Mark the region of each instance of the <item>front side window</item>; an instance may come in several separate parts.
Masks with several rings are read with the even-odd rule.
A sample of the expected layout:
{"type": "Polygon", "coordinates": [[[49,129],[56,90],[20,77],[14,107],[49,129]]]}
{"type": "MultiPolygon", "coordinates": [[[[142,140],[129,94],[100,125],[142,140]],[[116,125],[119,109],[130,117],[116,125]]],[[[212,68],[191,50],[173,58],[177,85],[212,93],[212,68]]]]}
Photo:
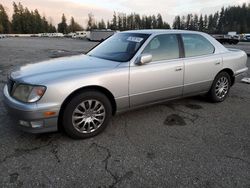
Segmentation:
{"type": "Polygon", "coordinates": [[[159,35],[153,38],[145,48],[143,52],[144,53],[148,53],[152,55],[152,61],[157,61],[166,60],[175,59],[179,58],[179,49],[177,36],[173,34],[166,34],[162,35],[159,35]]]}
{"type": "Polygon", "coordinates": [[[200,35],[196,34],[182,34],[183,42],[184,43],[185,55],[186,57],[190,57],[206,55],[214,53],[215,48],[214,47],[207,39],[200,35]]]}
{"type": "Polygon", "coordinates": [[[149,36],[148,34],[128,33],[118,33],[111,37],[106,40],[96,47],[90,51],[87,55],[99,58],[115,61],[122,62],[126,62],[130,60],[135,54],[142,45],[147,39],[149,36]]]}

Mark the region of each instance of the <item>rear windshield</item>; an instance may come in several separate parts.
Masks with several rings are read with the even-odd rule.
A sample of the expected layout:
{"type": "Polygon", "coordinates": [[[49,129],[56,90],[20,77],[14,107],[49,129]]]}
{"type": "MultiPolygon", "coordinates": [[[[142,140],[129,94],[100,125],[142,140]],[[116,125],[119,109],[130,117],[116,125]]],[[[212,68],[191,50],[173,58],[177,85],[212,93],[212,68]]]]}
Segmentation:
{"type": "Polygon", "coordinates": [[[121,62],[126,62],[132,59],[132,58],[142,45],[147,39],[150,35],[146,34],[130,33],[117,33],[100,44],[89,52],[87,55],[103,59],[121,62]]]}

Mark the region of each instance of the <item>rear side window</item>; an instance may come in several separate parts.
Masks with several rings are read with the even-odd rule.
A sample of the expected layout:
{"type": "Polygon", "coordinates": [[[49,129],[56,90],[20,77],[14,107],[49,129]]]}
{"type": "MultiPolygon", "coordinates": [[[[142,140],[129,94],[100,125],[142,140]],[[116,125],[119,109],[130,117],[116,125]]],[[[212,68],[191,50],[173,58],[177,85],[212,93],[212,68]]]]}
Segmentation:
{"type": "Polygon", "coordinates": [[[166,34],[164,35],[159,35],[153,38],[145,48],[143,52],[144,53],[148,53],[152,55],[152,61],[157,61],[173,59],[179,58],[179,49],[177,36],[173,34],[166,34]]]}
{"type": "Polygon", "coordinates": [[[206,55],[214,53],[215,48],[214,47],[207,39],[200,35],[196,34],[182,34],[183,41],[185,50],[185,55],[186,57],[190,57],[206,55]]]}

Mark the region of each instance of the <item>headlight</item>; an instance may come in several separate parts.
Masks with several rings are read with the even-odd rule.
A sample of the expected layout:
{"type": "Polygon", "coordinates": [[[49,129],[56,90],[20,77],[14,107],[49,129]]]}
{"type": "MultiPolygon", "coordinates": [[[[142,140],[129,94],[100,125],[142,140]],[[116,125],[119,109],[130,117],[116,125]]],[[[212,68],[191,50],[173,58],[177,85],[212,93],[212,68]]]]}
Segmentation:
{"type": "Polygon", "coordinates": [[[45,93],[46,87],[42,86],[35,86],[23,84],[19,84],[15,89],[12,96],[18,100],[22,101],[23,102],[28,102],[30,103],[38,101],[43,95],[45,93]]]}

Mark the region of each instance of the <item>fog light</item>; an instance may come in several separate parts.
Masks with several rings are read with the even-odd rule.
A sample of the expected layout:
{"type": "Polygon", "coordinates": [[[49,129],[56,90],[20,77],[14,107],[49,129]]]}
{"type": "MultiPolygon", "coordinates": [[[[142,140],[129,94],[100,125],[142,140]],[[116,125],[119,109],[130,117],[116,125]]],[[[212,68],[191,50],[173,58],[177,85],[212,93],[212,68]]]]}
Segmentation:
{"type": "Polygon", "coordinates": [[[30,122],[32,128],[39,128],[43,126],[43,121],[32,121],[34,122],[30,122]]]}
{"type": "Polygon", "coordinates": [[[26,127],[30,127],[30,126],[29,122],[21,120],[20,119],[19,124],[26,127]]]}

